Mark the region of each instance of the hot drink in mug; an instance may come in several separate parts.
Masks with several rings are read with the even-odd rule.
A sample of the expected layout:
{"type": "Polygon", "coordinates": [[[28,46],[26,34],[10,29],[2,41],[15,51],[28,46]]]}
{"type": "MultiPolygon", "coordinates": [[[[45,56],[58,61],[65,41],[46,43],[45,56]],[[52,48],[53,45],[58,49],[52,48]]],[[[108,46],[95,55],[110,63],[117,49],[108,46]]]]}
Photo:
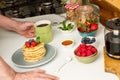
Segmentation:
{"type": "Polygon", "coordinates": [[[35,31],[36,37],[40,37],[40,42],[48,43],[52,41],[53,37],[52,32],[52,28],[51,21],[47,20],[39,20],[41,21],[36,22],[34,26],[35,27],[35,31]]]}

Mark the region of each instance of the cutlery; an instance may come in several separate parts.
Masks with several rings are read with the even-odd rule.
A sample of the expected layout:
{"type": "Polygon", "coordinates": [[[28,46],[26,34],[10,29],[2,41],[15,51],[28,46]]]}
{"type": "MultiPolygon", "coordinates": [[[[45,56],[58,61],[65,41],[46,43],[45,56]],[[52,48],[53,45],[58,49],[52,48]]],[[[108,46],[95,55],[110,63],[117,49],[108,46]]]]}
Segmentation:
{"type": "Polygon", "coordinates": [[[57,73],[59,73],[62,68],[67,64],[72,61],[72,57],[66,57],[65,62],[58,68],[57,73]]]}

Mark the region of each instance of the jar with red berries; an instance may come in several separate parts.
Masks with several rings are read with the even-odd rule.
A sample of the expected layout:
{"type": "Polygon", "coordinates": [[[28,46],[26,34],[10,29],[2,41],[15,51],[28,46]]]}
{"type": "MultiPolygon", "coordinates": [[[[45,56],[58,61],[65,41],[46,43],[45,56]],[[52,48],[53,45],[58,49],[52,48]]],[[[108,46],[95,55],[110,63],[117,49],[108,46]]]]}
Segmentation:
{"type": "Polygon", "coordinates": [[[71,21],[74,21],[75,19],[76,14],[75,13],[75,9],[80,6],[79,5],[78,3],[72,3],[70,4],[65,5],[66,13],[67,19],[71,21]]]}
{"type": "Polygon", "coordinates": [[[78,29],[79,32],[82,37],[91,36],[95,36],[96,32],[98,28],[98,19],[96,15],[94,13],[94,8],[92,6],[88,5],[82,5],[84,6],[79,6],[76,10],[75,12],[76,14],[75,24],[78,29]]]}

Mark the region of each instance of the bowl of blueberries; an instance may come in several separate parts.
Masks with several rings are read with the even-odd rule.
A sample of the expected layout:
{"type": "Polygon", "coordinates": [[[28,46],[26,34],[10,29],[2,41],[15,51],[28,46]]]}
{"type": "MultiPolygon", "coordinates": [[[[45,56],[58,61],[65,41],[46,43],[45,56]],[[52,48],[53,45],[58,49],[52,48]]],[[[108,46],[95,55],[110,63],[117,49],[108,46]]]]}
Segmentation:
{"type": "Polygon", "coordinates": [[[90,44],[96,46],[96,42],[97,42],[96,38],[92,36],[86,36],[88,37],[84,37],[81,39],[81,43],[88,44],[90,44]]]}

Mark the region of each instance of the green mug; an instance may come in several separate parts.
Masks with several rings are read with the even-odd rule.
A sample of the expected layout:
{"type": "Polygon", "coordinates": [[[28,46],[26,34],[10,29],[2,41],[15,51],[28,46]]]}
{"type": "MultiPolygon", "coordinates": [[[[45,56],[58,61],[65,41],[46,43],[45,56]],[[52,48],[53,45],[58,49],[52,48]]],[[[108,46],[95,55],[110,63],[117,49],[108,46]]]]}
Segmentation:
{"type": "Polygon", "coordinates": [[[34,24],[36,37],[40,37],[40,42],[48,43],[52,41],[53,40],[52,29],[51,21],[47,20],[41,20],[39,21],[34,24]]]}

